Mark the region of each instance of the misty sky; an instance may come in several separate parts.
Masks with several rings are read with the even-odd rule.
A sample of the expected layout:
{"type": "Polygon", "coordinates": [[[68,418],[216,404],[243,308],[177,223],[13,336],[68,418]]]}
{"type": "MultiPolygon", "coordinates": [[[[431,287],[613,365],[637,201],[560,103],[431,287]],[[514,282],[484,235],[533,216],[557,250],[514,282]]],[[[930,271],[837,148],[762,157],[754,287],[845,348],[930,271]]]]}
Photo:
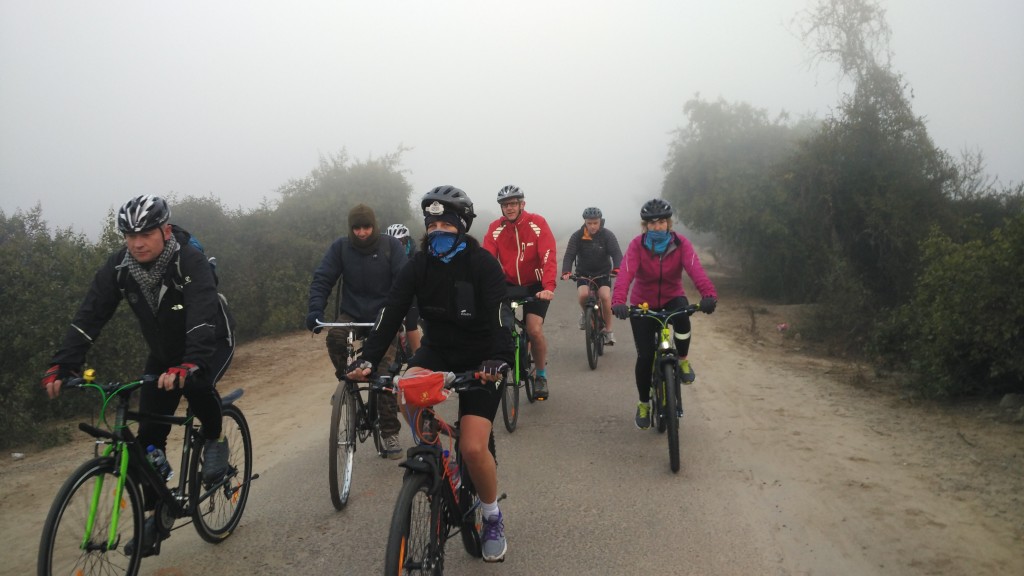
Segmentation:
{"type": "MultiPolygon", "coordinates": [[[[230,208],[253,208],[290,179],[306,176],[320,158],[346,148],[355,159],[386,154],[406,145],[403,166],[417,194],[442,183],[464,188],[479,206],[491,208],[498,188],[511,182],[524,188],[529,209],[552,220],[577,219],[585,206],[600,205],[622,241],[635,232],[640,202],[659,194],[672,130],[685,124],[682,107],[693,96],[747,103],[774,113],[827,115],[841,98],[832,64],[808,68],[808,51],[794,35],[791,21],[811,0],[625,1],[247,1],[0,1],[0,207],[9,215],[40,203],[50,226],[69,226],[95,237],[111,208],[140,193],[217,196],[230,208]]],[[[913,88],[915,113],[925,117],[935,143],[957,157],[962,149],[983,151],[989,171],[1003,182],[1024,182],[1024,2],[1017,0],[895,0],[885,3],[892,32],[893,65],[913,88]]]]}

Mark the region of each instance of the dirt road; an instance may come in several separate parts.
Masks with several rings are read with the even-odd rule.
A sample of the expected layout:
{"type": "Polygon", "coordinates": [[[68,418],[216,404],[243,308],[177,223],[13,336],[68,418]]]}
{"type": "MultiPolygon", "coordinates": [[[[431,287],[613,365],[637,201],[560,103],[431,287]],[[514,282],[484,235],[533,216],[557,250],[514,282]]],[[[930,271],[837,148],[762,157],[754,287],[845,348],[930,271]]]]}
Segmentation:
{"type": "MultiPolygon", "coordinates": [[[[692,353],[699,381],[684,391],[687,412],[682,425],[683,468],[677,476],[669,471],[664,436],[633,427],[632,340],[626,323],[617,324],[618,346],[609,349],[595,372],[587,368],[571,289],[562,288],[547,323],[551,354],[551,401],[523,407],[520,430],[511,436],[498,424],[499,471],[510,544],[508,562],[492,566],[470,561],[455,541],[448,549],[450,574],[635,574],[643,572],[713,575],[1024,574],[1024,428],[999,422],[999,414],[972,405],[952,409],[911,403],[873,379],[869,370],[806,355],[796,339],[783,339],[775,325],[794,322],[794,310],[748,302],[725,288],[716,314],[696,317],[692,353]]],[[[218,547],[202,543],[187,524],[165,545],[161,556],[144,560],[142,574],[379,574],[388,520],[401,477],[395,464],[358,452],[353,500],[344,512],[334,512],[327,491],[325,460],[331,373],[321,339],[299,332],[242,346],[221,389],[246,388],[241,404],[255,433],[255,470],[261,473],[238,532],[218,547]]],[[[92,450],[81,434],[73,444],[40,453],[24,447],[25,459],[0,461],[0,536],[5,544],[0,574],[34,574],[39,532],[54,493],[67,475],[92,450]]]]}

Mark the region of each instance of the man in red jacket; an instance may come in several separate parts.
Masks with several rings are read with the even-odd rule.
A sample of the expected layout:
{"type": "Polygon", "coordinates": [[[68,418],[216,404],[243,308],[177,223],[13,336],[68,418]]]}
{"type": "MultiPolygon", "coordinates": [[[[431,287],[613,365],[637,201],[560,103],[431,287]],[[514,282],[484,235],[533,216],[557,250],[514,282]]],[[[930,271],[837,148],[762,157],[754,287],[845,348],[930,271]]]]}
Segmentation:
{"type": "Polygon", "coordinates": [[[525,324],[537,370],[533,395],[535,400],[545,400],[549,397],[546,369],[547,344],[543,331],[543,323],[550,302],[553,298],[557,276],[556,247],[555,239],[545,219],[539,215],[526,212],[524,194],[518,186],[508,185],[499,190],[497,197],[503,216],[491,223],[484,237],[483,245],[501,264],[506,277],[506,282],[513,291],[519,290],[539,300],[525,304],[525,324]]]}

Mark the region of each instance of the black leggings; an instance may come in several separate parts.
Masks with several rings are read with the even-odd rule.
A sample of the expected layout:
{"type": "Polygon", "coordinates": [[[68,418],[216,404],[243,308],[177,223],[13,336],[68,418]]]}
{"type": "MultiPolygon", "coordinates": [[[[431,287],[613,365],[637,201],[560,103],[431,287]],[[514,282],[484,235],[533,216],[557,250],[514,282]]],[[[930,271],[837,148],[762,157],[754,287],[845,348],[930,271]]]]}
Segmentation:
{"type": "MultiPolygon", "coordinates": [[[[630,323],[637,352],[637,360],[635,366],[635,378],[640,402],[646,402],[650,400],[650,390],[652,377],[653,365],[660,327],[660,323],[656,319],[630,317],[630,323]]],[[[688,314],[679,314],[673,318],[671,324],[675,333],[675,345],[679,358],[686,358],[691,339],[691,322],[688,314]]],[[[689,301],[684,297],[679,297],[670,301],[658,311],[674,310],[687,306],[689,301]]]]}

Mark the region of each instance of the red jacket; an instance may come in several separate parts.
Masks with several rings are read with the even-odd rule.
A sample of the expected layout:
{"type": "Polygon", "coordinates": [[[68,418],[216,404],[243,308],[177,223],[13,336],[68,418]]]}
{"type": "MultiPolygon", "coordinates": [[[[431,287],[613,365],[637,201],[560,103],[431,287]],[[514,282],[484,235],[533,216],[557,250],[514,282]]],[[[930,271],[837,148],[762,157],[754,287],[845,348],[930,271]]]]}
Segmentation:
{"type": "Polygon", "coordinates": [[[505,274],[507,282],[514,285],[524,286],[540,282],[545,290],[555,291],[557,275],[556,248],[555,239],[545,219],[538,215],[523,211],[514,223],[502,216],[491,223],[483,239],[483,247],[500,262],[505,274]]]}

